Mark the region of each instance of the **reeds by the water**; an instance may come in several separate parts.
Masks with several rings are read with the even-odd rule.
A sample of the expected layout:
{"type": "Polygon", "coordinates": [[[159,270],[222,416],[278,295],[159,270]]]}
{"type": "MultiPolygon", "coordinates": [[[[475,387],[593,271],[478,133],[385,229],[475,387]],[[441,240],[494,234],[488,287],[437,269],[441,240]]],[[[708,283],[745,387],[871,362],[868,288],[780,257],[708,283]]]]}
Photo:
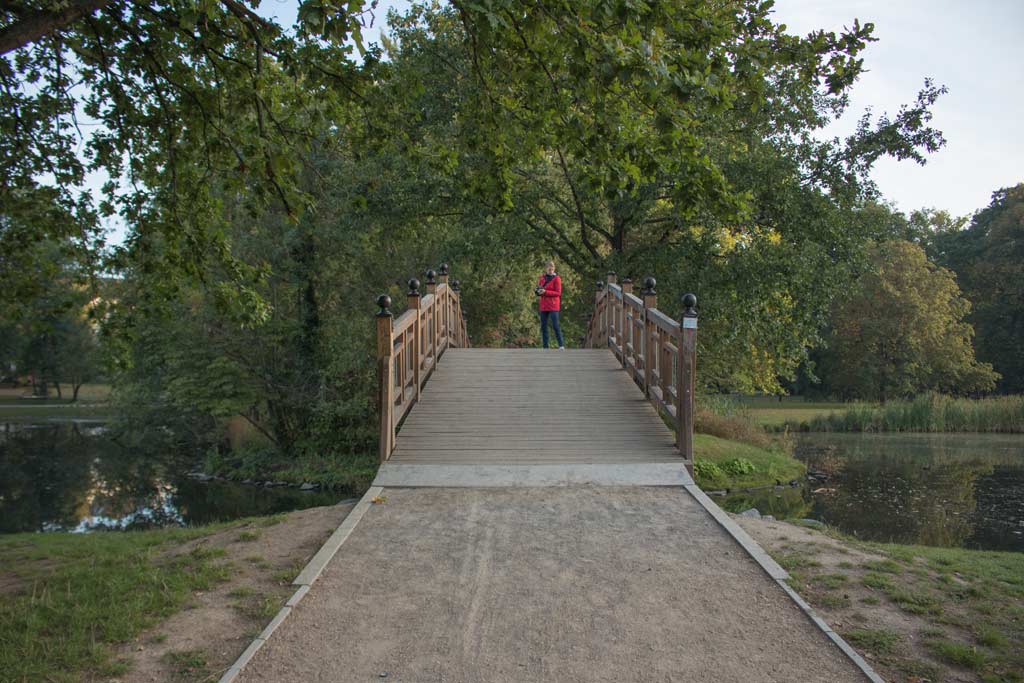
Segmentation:
{"type": "Polygon", "coordinates": [[[978,399],[955,398],[939,394],[926,394],[910,400],[889,402],[883,405],[859,405],[845,411],[818,417],[799,425],[799,429],[807,431],[856,432],[985,432],[1024,433],[1024,397],[1020,395],[978,399]]]}

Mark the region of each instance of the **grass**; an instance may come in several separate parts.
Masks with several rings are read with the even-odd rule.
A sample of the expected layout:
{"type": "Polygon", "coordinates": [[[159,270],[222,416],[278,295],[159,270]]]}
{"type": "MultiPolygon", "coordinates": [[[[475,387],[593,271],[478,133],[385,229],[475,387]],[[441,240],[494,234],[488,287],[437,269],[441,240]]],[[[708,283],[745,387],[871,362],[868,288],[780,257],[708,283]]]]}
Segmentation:
{"type": "Polygon", "coordinates": [[[223,524],[194,530],[167,530],[125,533],[67,534],[17,534],[0,537],[0,574],[19,577],[22,590],[4,596],[0,609],[0,669],[6,681],[39,680],[68,682],[97,677],[109,677],[123,673],[124,664],[114,658],[114,645],[134,639],[140,632],[184,607],[194,591],[207,590],[227,579],[229,567],[220,560],[225,552],[197,546],[192,552],[168,558],[167,549],[220,529],[223,524]]]}
{"type": "Polygon", "coordinates": [[[164,655],[163,660],[170,665],[175,681],[203,681],[215,681],[216,677],[209,669],[206,657],[202,651],[198,650],[187,650],[189,651],[169,652],[164,655]]]}
{"type": "Polygon", "coordinates": [[[16,423],[27,422],[54,421],[73,419],[107,419],[110,415],[110,409],[107,403],[110,391],[109,385],[83,385],[80,391],[78,401],[74,403],[70,402],[71,387],[62,387],[65,391],[65,398],[58,399],[55,393],[49,399],[26,399],[21,397],[30,390],[26,387],[12,388],[0,388],[0,417],[6,422],[16,423]]]}
{"type": "Polygon", "coordinates": [[[975,647],[962,643],[945,640],[931,640],[926,643],[927,647],[939,658],[951,664],[976,671],[981,671],[985,665],[987,660],[986,655],[975,647]]]}
{"type": "Polygon", "coordinates": [[[226,454],[211,452],[206,458],[203,469],[208,474],[221,476],[233,480],[271,480],[299,484],[307,482],[318,484],[326,488],[361,496],[369,487],[375,476],[379,461],[377,454],[345,455],[300,454],[295,456],[286,456],[269,447],[256,445],[240,448],[226,454]]]}
{"type": "Polygon", "coordinates": [[[806,401],[799,397],[783,397],[783,401],[779,401],[774,397],[745,397],[739,401],[751,419],[759,425],[770,430],[780,430],[786,425],[806,423],[813,419],[829,415],[849,409],[852,404],[840,402],[814,401],[806,401]]]}
{"type": "Polygon", "coordinates": [[[863,628],[842,632],[843,638],[856,647],[877,655],[893,654],[901,639],[900,635],[892,631],[884,629],[869,629],[863,628]]]}
{"type": "Polygon", "coordinates": [[[813,606],[827,611],[827,619],[847,626],[842,636],[863,653],[868,653],[886,680],[946,680],[963,678],[965,668],[984,681],[1024,681],[1024,553],[1001,552],[862,542],[829,530],[821,532],[841,542],[848,551],[873,553],[878,558],[855,562],[835,561],[835,553],[812,555],[788,542],[772,548],[772,556],[792,574],[791,585],[813,606]],[[879,610],[900,614],[883,628],[878,625],[879,610]]]}
{"type": "Polygon", "coordinates": [[[802,477],[806,470],[804,464],[793,458],[781,449],[766,449],[705,434],[696,434],[694,438],[694,463],[696,483],[704,489],[747,488],[783,483],[802,477]]]}
{"type": "Polygon", "coordinates": [[[843,432],[955,432],[1024,433],[1024,395],[975,399],[954,398],[938,394],[926,394],[910,400],[889,402],[879,406],[864,404],[845,410],[790,424],[792,428],[808,431],[843,432]]]}

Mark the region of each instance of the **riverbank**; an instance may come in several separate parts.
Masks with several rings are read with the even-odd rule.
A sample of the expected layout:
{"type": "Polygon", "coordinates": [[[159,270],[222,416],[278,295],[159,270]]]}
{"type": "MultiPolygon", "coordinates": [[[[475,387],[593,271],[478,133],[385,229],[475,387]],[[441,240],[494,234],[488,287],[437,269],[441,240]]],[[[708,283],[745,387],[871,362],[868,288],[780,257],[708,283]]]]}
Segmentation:
{"type": "Polygon", "coordinates": [[[791,586],[888,681],[1021,681],[1024,670],[1024,553],[982,551],[909,545],[864,543],[828,530],[816,530],[781,522],[735,516],[736,521],[791,574],[791,586]]]}
{"type": "Polygon", "coordinates": [[[803,477],[807,471],[805,465],[790,455],[780,447],[763,448],[706,434],[695,434],[694,439],[694,470],[696,483],[704,490],[754,488],[788,483],[803,477]]]}
{"type": "Polygon", "coordinates": [[[66,683],[116,676],[121,683],[217,680],[291,594],[290,582],[352,508],[351,503],[189,529],[87,534],[17,534],[0,536],[0,659],[0,681],[45,680],[66,683]]]}
{"type": "Polygon", "coordinates": [[[377,454],[335,455],[314,455],[302,454],[290,457],[270,448],[244,447],[226,453],[212,452],[204,458],[201,470],[205,475],[221,477],[229,481],[249,483],[272,482],[295,485],[310,485],[360,497],[369,487],[375,477],[379,462],[377,454]]]}

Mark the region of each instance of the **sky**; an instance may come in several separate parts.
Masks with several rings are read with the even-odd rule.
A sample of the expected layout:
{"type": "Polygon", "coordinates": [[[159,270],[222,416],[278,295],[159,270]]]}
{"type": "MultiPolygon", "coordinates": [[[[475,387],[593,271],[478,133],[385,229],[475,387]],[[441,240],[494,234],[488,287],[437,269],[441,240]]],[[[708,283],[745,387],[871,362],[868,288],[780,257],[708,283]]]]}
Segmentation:
{"type": "Polygon", "coordinates": [[[820,27],[837,33],[857,19],[874,23],[876,39],[863,53],[866,72],[852,90],[849,112],[828,131],[830,136],[849,134],[866,107],[895,114],[901,104],[912,103],[927,76],[950,90],[934,104],[932,126],[942,131],[948,143],[921,166],[912,161],[879,160],[872,174],[883,195],[904,212],[926,207],[949,210],[953,215],[968,215],[988,205],[994,190],[1024,182],[1024,40],[1024,0],[886,0],[776,0],[775,21],[786,24],[791,33],[804,34],[820,27]]]}

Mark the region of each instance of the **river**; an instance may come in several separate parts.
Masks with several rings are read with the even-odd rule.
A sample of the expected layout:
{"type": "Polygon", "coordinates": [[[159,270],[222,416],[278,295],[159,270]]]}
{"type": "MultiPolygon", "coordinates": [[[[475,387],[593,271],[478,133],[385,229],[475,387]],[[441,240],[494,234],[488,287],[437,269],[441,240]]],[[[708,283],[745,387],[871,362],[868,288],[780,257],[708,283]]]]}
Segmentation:
{"type": "Polygon", "coordinates": [[[822,521],[844,532],[866,540],[948,547],[1024,551],[1024,434],[858,434],[810,433],[798,435],[795,454],[816,476],[794,487],[778,487],[746,492],[735,492],[715,500],[733,513],[752,508],[781,519],[808,518],[822,521]]]}
{"type": "Polygon", "coordinates": [[[82,532],[111,529],[139,529],[196,525],[336,503],[352,495],[328,491],[303,491],[287,487],[272,488],[221,481],[199,481],[187,475],[197,465],[198,453],[182,453],[172,448],[124,448],[109,438],[102,424],[94,423],[0,424],[0,533],[31,531],[65,531],[82,532]]]}
{"type": "MultiPolygon", "coordinates": [[[[802,518],[816,519],[862,539],[942,546],[1024,551],[1024,435],[956,434],[798,434],[795,455],[807,464],[813,477],[797,485],[733,493],[715,499],[733,513],[752,508],[781,519],[802,518]]],[[[78,531],[186,526],[336,503],[352,494],[196,480],[187,475],[196,466],[197,454],[183,454],[167,448],[125,448],[111,441],[101,424],[50,424],[0,426],[0,533],[27,531],[78,531]]]]}

